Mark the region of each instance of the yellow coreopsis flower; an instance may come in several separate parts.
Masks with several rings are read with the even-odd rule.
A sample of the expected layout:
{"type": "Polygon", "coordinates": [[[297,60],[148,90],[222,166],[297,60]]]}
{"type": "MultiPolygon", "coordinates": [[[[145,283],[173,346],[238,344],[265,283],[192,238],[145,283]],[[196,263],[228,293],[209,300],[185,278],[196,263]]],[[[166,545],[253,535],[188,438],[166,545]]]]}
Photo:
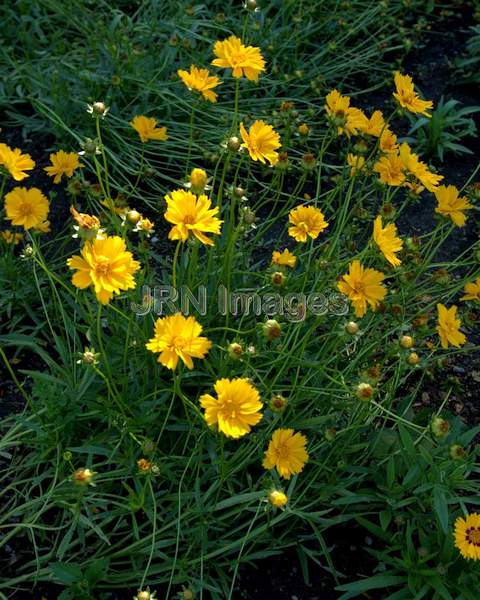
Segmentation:
{"type": "Polygon", "coordinates": [[[373,170],[379,174],[379,179],[381,182],[391,186],[401,186],[405,182],[404,165],[399,155],[392,152],[380,158],[373,166],[373,170]]]}
{"type": "Polygon", "coordinates": [[[480,302],[480,276],[474,282],[470,282],[465,285],[464,289],[465,295],[460,299],[466,301],[475,301],[480,302]]]}
{"type": "Polygon", "coordinates": [[[302,433],[295,433],[293,429],[277,429],[273,434],[262,463],[265,469],[271,469],[276,468],[280,476],[286,479],[290,479],[292,475],[299,474],[303,469],[309,457],[306,449],[307,439],[302,433]]]}
{"type": "Polygon", "coordinates": [[[157,120],[152,117],[147,117],[143,115],[136,115],[129,124],[137,131],[142,143],[146,143],[151,140],[164,141],[168,139],[167,130],[165,126],[161,127],[157,127],[157,120]]]}
{"type": "Polygon", "coordinates": [[[454,534],[455,546],[459,549],[462,556],[467,559],[480,560],[480,515],[476,513],[467,514],[466,518],[458,517],[455,522],[455,529],[454,534]]]}
{"type": "Polygon", "coordinates": [[[56,184],[60,183],[62,176],[72,177],[75,170],[84,166],[79,161],[79,157],[77,153],[73,152],[68,153],[60,149],[58,152],[50,154],[50,159],[51,165],[44,168],[48,175],[54,178],[54,183],[56,184]]]}
{"type": "Polygon", "coordinates": [[[379,147],[382,152],[386,154],[394,153],[398,155],[399,145],[398,147],[397,137],[387,126],[383,131],[380,136],[379,143],[379,147]]]}
{"type": "Polygon", "coordinates": [[[297,242],[307,242],[307,236],[315,240],[321,232],[329,226],[329,222],[326,222],[323,214],[320,209],[312,206],[298,206],[290,211],[289,216],[289,221],[292,225],[288,230],[289,235],[294,238],[297,242]]]}
{"type": "Polygon", "coordinates": [[[239,438],[250,432],[252,426],[256,425],[262,418],[260,411],[263,405],[260,399],[260,394],[247,378],[236,378],[231,380],[226,378],[216,381],[214,388],[218,398],[215,398],[209,394],[203,394],[199,400],[202,407],[205,411],[205,420],[209,426],[218,426],[219,431],[228,437],[239,438]]]}
{"type": "Polygon", "coordinates": [[[383,300],[387,291],[382,283],[385,278],[384,274],[372,268],[364,268],[358,259],[349,264],[349,272],[343,275],[337,285],[339,291],[346,295],[353,304],[356,316],[360,317],[364,316],[367,310],[367,305],[371,306],[372,310],[376,310],[379,302],[383,300]]]}
{"type": "Polygon", "coordinates": [[[443,176],[432,173],[426,164],[419,160],[418,156],[414,153],[412,151],[410,147],[406,142],[400,145],[400,158],[406,171],[416,177],[422,184],[425,188],[431,192],[434,192],[440,182],[443,178],[443,176]]]}
{"type": "Polygon", "coordinates": [[[398,71],[396,71],[394,77],[396,91],[393,95],[402,107],[415,114],[422,114],[427,117],[432,117],[427,111],[433,107],[433,102],[421,100],[415,91],[412,78],[408,75],[403,75],[398,71]]]}
{"type": "Polygon", "coordinates": [[[280,253],[279,251],[273,251],[272,255],[272,259],[271,264],[281,266],[286,266],[292,268],[296,267],[297,257],[287,249],[280,253]]]}
{"type": "Polygon", "coordinates": [[[75,255],[67,260],[67,266],[77,271],[72,277],[72,284],[79,289],[84,289],[93,285],[96,296],[100,303],[107,304],[112,298],[114,294],[118,294],[122,291],[135,288],[136,284],[133,276],[140,267],[140,263],[133,259],[132,253],[128,251],[124,240],[118,236],[108,236],[104,238],[87,241],[81,251],[81,255],[75,255]]]}
{"type": "Polygon", "coordinates": [[[174,370],[177,366],[179,358],[189,369],[193,369],[193,362],[192,358],[198,358],[203,359],[212,346],[212,342],[205,337],[201,336],[202,327],[193,316],[186,317],[179,312],[174,315],[158,319],[155,324],[155,335],[146,344],[146,348],[152,352],[159,353],[158,362],[169,369],[174,370]]]}
{"type": "Polygon", "coordinates": [[[355,155],[350,152],[347,156],[347,164],[351,167],[350,172],[350,176],[354,176],[357,172],[361,171],[362,168],[365,164],[365,158],[360,155],[355,155]]]}
{"type": "Polygon", "coordinates": [[[379,138],[386,128],[386,124],[381,110],[375,110],[369,119],[368,118],[361,129],[362,133],[373,136],[379,138]]]}
{"type": "Polygon", "coordinates": [[[203,195],[197,196],[191,192],[179,189],[164,196],[167,203],[167,210],[164,215],[165,219],[175,226],[170,230],[168,237],[172,240],[180,240],[185,243],[192,233],[198,240],[207,245],[213,245],[213,241],[205,233],[219,234],[222,221],[215,216],[219,211],[218,207],[211,208],[211,201],[207,196],[203,195]]]}
{"type": "Polygon", "coordinates": [[[383,254],[387,261],[395,267],[400,265],[401,261],[397,258],[396,253],[402,250],[403,242],[397,235],[397,229],[394,223],[387,224],[384,228],[382,225],[382,217],[378,215],[374,222],[373,235],[374,242],[375,242],[383,254]]]}
{"type": "Polygon", "coordinates": [[[341,95],[338,90],[333,89],[326,97],[325,111],[332,122],[337,128],[338,134],[346,133],[347,136],[359,134],[357,133],[364,130],[368,127],[369,121],[365,114],[360,109],[350,106],[350,97],[341,95]]]}
{"type": "Polygon", "coordinates": [[[279,156],[277,150],[281,145],[279,134],[275,131],[271,125],[267,124],[262,120],[257,120],[251,126],[248,133],[242,123],[240,123],[240,131],[243,142],[242,147],[247,149],[252,160],[256,161],[260,161],[265,164],[267,160],[271,165],[275,165],[278,161],[279,156]]]}
{"type": "Polygon", "coordinates": [[[191,91],[195,91],[201,93],[205,100],[215,103],[217,100],[217,93],[213,92],[212,90],[222,83],[218,77],[210,75],[208,69],[201,68],[191,65],[189,71],[179,69],[177,73],[186,87],[191,91]]]}
{"type": "Polygon", "coordinates": [[[456,226],[461,227],[465,225],[466,219],[464,211],[473,208],[466,197],[459,197],[459,191],[455,186],[451,185],[445,186],[443,185],[436,188],[434,192],[437,202],[437,207],[435,208],[435,212],[451,220],[456,226]]]}
{"type": "Polygon", "coordinates": [[[29,174],[25,172],[31,170],[35,167],[35,163],[29,154],[22,154],[22,150],[18,148],[12,149],[4,143],[0,143],[0,166],[3,166],[10,174],[15,181],[20,181],[29,176],[29,174]]]}
{"type": "Polygon", "coordinates": [[[11,221],[12,225],[18,226],[22,226],[26,229],[36,228],[46,221],[49,210],[49,201],[38,188],[32,188],[16,187],[8,193],[5,197],[6,218],[11,221]]]}
{"type": "Polygon", "coordinates": [[[248,79],[254,81],[258,81],[259,76],[265,69],[265,62],[259,48],[250,46],[244,46],[239,38],[233,35],[222,41],[217,41],[214,46],[214,53],[216,57],[212,62],[213,65],[222,68],[231,68],[233,77],[238,78],[244,76],[248,79]]]}
{"type": "Polygon", "coordinates": [[[436,329],[441,341],[442,348],[446,349],[451,345],[458,348],[466,343],[466,336],[460,331],[461,321],[456,315],[458,306],[452,305],[449,309],[444,304],[437,304],[438,316],[438,323],[436,329]]]}
{"type": "Polygon", "coordinates": [[[277,508],[284,508],[288,502],[288,498],[286,494],[282,490],[272,489],[268,495],[268,502],[273,506],[277,508]]]}
{"type": "Polygon", "coordinates": [[[16,232],[11,232],[13,231],[6,229],[8,230],[1,231],[0,234],[4,241],[8,244],[18,245],[22,240],[24,236],[20,233],[16,232]]]}

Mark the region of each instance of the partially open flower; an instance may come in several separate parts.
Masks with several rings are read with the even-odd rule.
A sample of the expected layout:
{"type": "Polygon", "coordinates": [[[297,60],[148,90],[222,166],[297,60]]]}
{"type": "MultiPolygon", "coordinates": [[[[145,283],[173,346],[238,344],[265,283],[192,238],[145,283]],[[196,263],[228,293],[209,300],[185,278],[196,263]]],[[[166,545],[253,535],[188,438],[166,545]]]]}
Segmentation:
{"type": "Polygon", "coordinates": [[[269,340],[273,340],[279,338],[281,334],[281,326],[276,320],[272,319],[268,319],[262,326],[262,330],[265,337],[269,340]]]}
{"type": "Polygon", "coordinates": [[[86,486],[90,485],[94,486],[93,479],[96,474],[97,473],[87,468],[80,468],[75,471],[72,476],[73,482],[77,485],[82,486],[86,486]]]}
{"type": "Polygon", "coordinates": [[[100,101],[97,101],[92,104],[93,105],[87,104],[87,112],[93,116],[96,117],[104,118],[108,112],[110,108],[106,107],[105,103],[100,101]]]}
{"type": "Polygon", "coordinates": [[[448,421],[436,415],[432,420],[430,426],[431,426],[431,430],[434,436],[439,439],[444,437],[449,434],[450,429],[450,425],[448,421]]]}
{"type": "Polygon", "coordinates": [[[268,497],[268,501],[273,507],[281,508],[285,507],[288,501],[288,497],[284,492],[280,490],[274,489],[269,493],[268,497]]]}
{"type": "Polygon", "coordinates": [[[461,446],[457,444],[453,444],[455,445],[451,445],[449,450],[450,456],[453,460],[461,460],[465,458],[466,454],[466,453],[465,449],[461,446]]]}
{"type": "Polygon", "coordinates": [[[242,345],[237,342],[233,342],[231,343],[230,343],[227,350],[230,357],[234,359],[237,359],[241,357],[243,353],[243,349],[242,345]]]}
{"type": "Polygon", "coordinates": [[[374,393],[373,387],[372,387],[369,383],[363,382],[357,385],[356,392],[357,398],[358,398],[363,401],[367,401],[371,399],[374,393]]]}
{"type": "Polygon", "coordinates": [[[285,283],[287,278],[286,277],[284,273],[280,271],[277,271],[271,274],[271,281],[274,286],[278,287],[282,287],[285,283]]]}
{"type": "Polygon", "coordinates": [[[277,395],[273,395],[268,404],[269,407],[272,412],[279,414],[284,412],[288,404],[288,400],[283,396],[279,394],[275,394],[277,395]]]}

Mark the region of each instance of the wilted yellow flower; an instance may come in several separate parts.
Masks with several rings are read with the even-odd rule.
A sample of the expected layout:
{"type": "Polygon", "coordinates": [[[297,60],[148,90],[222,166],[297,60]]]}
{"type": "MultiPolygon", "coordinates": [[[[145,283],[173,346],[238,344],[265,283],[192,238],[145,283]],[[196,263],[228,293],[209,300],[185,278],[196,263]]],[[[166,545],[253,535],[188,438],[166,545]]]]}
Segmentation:
{"type": "Polygon", "coordinates": [[[217,94],[212,90],[222,83],[221,82],[218,77],[210,75],[208,69],[201,68],[191,65],[190,67],[190,71],[180,70],[180,69],[176,72],[182,81],[189,90],[200,92],[205,99],[213,103],[217,101],[217,94]]]}
{"type": "Polygon", "coordinates": [[[431,192],[434,192],[440,182],[443,178],[443,176],[432,173],[426,164],[419,160],[418,156],[410,150],[411,149],[407,143],[403,143],[400,147],[400,157],[406,171],[416,177],[422,184],[425,188],[431,192]]]}
{"type": "Polygon", "coordinates": [[[73,482],[77,485],[82,486],[86,486],[90,485],[94,486],[93,479],[96,474],[97,473],[87,468],[80,468],[75,471],[72,476],[73,482]]]}
{"type": "Polygon", "coordinates": [[[282,490],[272,489],[268,496],[268,501],[272,506],[276,507],[281,508],[285,507],[288,502],[288,497],[282,490]]]}
{"type": "Polygon", "coordinates": [[[292,225],[288,230],[289,235],[294,238],[297,242],[307,242],[307,235],[312,239],[316,239],[321,232],[329,226],[328,222],[326,222],[323,214],[320,209],[312,206],[298,206],[290,211],[289,216],[289,221],[292,225]]]}
{"type": "Polygon", "coordinates": [[[51,165],[44,168],[48,175],[54,178],[54,183],[56,184],[60,183],[62,176],[72,177],[75,170],[84,166],[79,161],[79,157],[77,153],[73,152],[68,153],[60,149],[58,152],[50,154],[50,159],[51,165]]]}
{"type": "MultiPolygon", "coordinates": [[[[69,210],[77,224],[74,228],[78,233],[79,236],[85,239],[92,239],[96,236],[100,229],[100,223],[99,219],[95,216],[84,213],[79,213],[72,205],[69,210]]],[[[73,236],[77,238],[77,235],[73,236]]]]}
{"type": "Polygon", "coordinates": [[[283,252],[274,251],[272,254],[272,259],[271,263],[275,265],[282,266],[286,266],[292,268],[296,267],[297,257],[287,249],[284,249],[283,252]]]}
{"type": "Polygon", "coordinates": [[[405,181],[405,175],[403,171],[404,167],[403,163],[399,155],[392,152],[380,158],[373,166],[373,170],[379,174],[379,178],[381,182],[391,186],[401,186],[405,181]]]}
{"type": "Polygon", "coordinates": [[[135,230],[133,231],[146,233],[148,238],[152,233],[153,233],[155,225],[151,220],[142,216],[141,219],[138,220],[134,229],[135,230]]]}
{"type": "Polygon", "coordinates": [[[458,306],[452,305],[449,309],[444,304],[437,304],[438,316],[438,323],[436,329],[441,341],[442,348],[446,349],[450,346],[459,347],[465,344],[467,340],[465,335],[460,331],[461,321],[456,315],[458,306]]]}
{"type": "Polygon", "coordinates": [[[165,126],[161,127],[157,127],[157,120],[152,117],[147,117],[142,115],[138,115],[133,118],[130,124],[138,133],[142,143],[146,143],[150,140],[164,141],[168,139],[167,130],[165,126]]]}
{"type": "Polygon", "coordinates": [[[67,266],[77,271],[72,277],[72,284],[82,290],[92,285],[99,303],[106,304],[110,301],[114,294],[118,294],[122,291],[135,288],[136,284],[133,276],[140,267],[140,263],[133,259],[132,253],[128,251],[124,240],[118,236],[107,237],[86,242],[81,251],[81,255],[75,255],[67,260],[67,266]]]}
{"type": "Polygon", "coordinates": [[[374,222],[373,235],[373,239],[385,257],[387,261],[395,267],[400,265],[401,261],[397,258],[396,253],[400,251],[403,246],[403,242],[397,235],[397,229],[394,223],[387,224],[384,228],[382,225],[382,217],[378,215],[374,222]]]}
{"type": "Polygon", "coordinates": [[[480,302],[480,276],[474,282],[470,282],[465,285],[464,289],[465,295],[460,300],[466,301],[470,300],[480,302]]]}
{"type": "Polygon", "coordinates": [[[260,394],[247,378],[236,378],[231,380],[226,378],[216,381],[214,388],[218,398],[215,398],[209,394],[203,394],[199,400],[200,404],[205,411],[205,420],[209,426],[217,425],[219,430],[228,437],[239,438],[250,432],[252,426],[256,425],[262,418],[260,411],[263,405],[260,399],[260,394]]]}
{"type": "Polygon", "coordinates": [[[346,295],[352,303],[357,317],[363,317],[367,310],[367,304],[371,306],[372,310],[376,310],[379,303],[385,296],[387,291],[382,282],[385,278],[384,274],[374,269],[363,267],[359,260],[354,260],[349,266],[349,273],[343,275],[337,286],[340,292],[346,295]]]}
{"type": "Polygon", "coordinates": [[[398,71],[396,71],[394,77],[396,91],[393,95],[402,107],[415,114],[422,114],[427,117],[431,117],[427,110],[433,108],[433,102],[421,100],[415,91],[412,78],[408,75],[403,75],[398,71]]]}
{"type": "Polygon", "coordinates": [[[437,202],[437,206],[434,211],[449,219],[457,226],[460,227],[465,226],[466,218],[464,211],[473,208],[466,197],[459,197],[459,190],[453,185],[445,186],[443,185],[436,188],[434,192],[437,202]]]}
{"type": "Polygon", "coordinates": [[[167,203],[167,210],[164,215],[165,219],[175,226],[170,230],[168,237],[172,240],[180,240],[183,242],[187,241],[191,233],[203,243],[207,245],[213,245],[213,241],[204,234],[208,233],[219,234],[222,221],[215,216],[219,211],[218,207],[211,208],[211,201],[207,196],[203,195],[197,196],[191,192],[178,189],[166,195],[165,199],[167,203]]]}
{"type": "Polygon", "coordinates": [[[193,369],[193,362],[192,358],[199,358],[203,359],[212,346],[212,342],[205,337],[201,336],[202,327],[193,316],[185,317],[180,312],[173,315],[157,319],[155,326],[155,335],[146,343],[146,348],[152,352],[159,353],[158,362],[169,369],[174,370],[177,366],[179,357],[188,369],[193,369]]]}
{"type": "Polygon", "coordinates": [[[480,560],[480,515],[476,513],[467,514],[466,518],[458,517],[455,523],[455,531],[454,535],[455,539],[455,546],[459,549],[462,556],[467,559],[480,560]]]}
{"type": "Polygon", "coordinates": [[[150,471],[151,471],[153,464],[152,462],[145,458],[140,458],[142,459],[137,460],[137,464],[138,468],[142,473],[146,473],[150,471]]]}
{"type": "Polygon", "coordinates": [[[12,225],[18,226],[22,226],[26,229],[36,228],[46,220],[49,210],[49,201],[38,188],[32,188],[16,187],[5,195],[5,200],[6,218],[12,222],[12,225]]]}
{"type": "Polygon", "coordinates": [[[353,135],[357,135],[359,131],[366,129],[368,126],[368,119],[364,113],[360,109],[350,106],[350,97],[341,95],[338,90],[334,89],[326,96],[326,103],[324,107],[328,116],[337,129],[338,134],[346,133],[347,136],[353,135]]]}
{"type": "Polygon", "coordinates": [[[260,161],[265,164],[267,160],[271,165],[275,165],[278,161],[278,154],[277,150],[281,145],[279,134],[275,131],[271,125],[267,124],[262,120],[257,120],[251,125],[248,134],[242,122],[240,125],[240,131],[243,142],[241,146],[247,149],[252,160],[256,161],[260,161]]]}
{"type": "Polygon", "coordinates": [[[380,137],[379,146],[380,150],[386,154],[394,153],[397,154],[399,148],[397,140],[397,136],[387,127],[385,127],[380,137]]]}
{"type": "Polygon", "coordinates": [[[265,469],[269,469],[276,468],[280,476],[286,479],[290,479],[292,475],[296,475],[302,471],[308,459],[308,454],[306,448],[307,438],[299,432],[295,433],[293,429],[277,429],[273,434],[262,463],[265,469]]]}
{"type": "Polygon", "coordinates": [[[248,79],[254,81],[258,81],[259,76],[265,69],[265,62],[259,48],[250,46],[244,46],[239,38],[233,35],[222,41],[217,41],[214,46],[214,53],[216,57],[212,62],[212,65],[223,68],[231,68],[233,77],[238,78],[244,76],[248,79]]]}
{"type": "Polygon", "coordinates": [[[15,181],[20,181],[29,176],[26,171],[33,169],[35,167],[35,163],[29,154],[22,154],[22,150],[18,148],[12,149],[4,143],[0,143],[0,166],[3,166],[10,174],[15,181]]]}
{"type": "Polygon", "coordinates": [[[350,176],[354,176],[358,171],[360,171],[365,164],[365,158],[360,155],[355,155],[350,152],[347,156],[347,163],[351,168],[350,172],[350,176]]]}
{"type": "Polygon", "coordinates": [[[8,244],[12,244],[16,245],[21,242],[24,236],[23,234],[15,232],[11,232],[13,231],[6,229],[8,230],[1,231],[0,234],[4,241],[8,244]]]}

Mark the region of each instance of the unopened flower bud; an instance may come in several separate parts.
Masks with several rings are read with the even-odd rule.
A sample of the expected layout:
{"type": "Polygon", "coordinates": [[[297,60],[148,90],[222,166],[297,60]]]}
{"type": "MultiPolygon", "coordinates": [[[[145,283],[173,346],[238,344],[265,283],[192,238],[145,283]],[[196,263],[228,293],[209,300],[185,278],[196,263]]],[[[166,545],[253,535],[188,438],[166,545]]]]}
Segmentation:
{"type": "Polygon", "coordinates": [[[196,194],[200,194],[204,191],[207,184],[207,178],[208,180],[207,173],[202,169],[198,168],[194,168],[191,172],[190,177],[190,184],[192,191],[196,194]]]}
{"type": "Polygon", "coordinates": [[[156,592],[151,593],[149,587],[147,587],[146,590],[138,590],[137,594],[134,598],[133,600],[156,600],[156,592]]]}
{"type": "Polygon", "coordinates": [[[371,399],[373,395],[374,391],[372,386],[369,383],[363,382],[359,384],[358,385],[356,389],[356,394],[359,399],[363,401],[367,401],[371,399]]]}
{"type": "Polygon", "coordinates": [[[246,195],[244,194],[246,193],[245,189],[239,186],[235,186],[233,190],[234,195],[238,198],[241,198],[246,195]]]}
{"type": "Polygon", "coordinates": [[[272,273],[271,277],[271,281],[274,286],[280,287],[284,285],[286,281],[286,277],[284,273],[279,271],[272,273]]]}
{"type": "Polygon", "coordinates": [[[288,400],[283,396],[279,394],[275,394],[270,400],[268,405],[271,411],[275,413],[279,414],[284,412],[288,404],[288,400]]]}
{"type": "Polygon", "coordinates": [[[263,333],[265,337],[269,340],[273,340],[279,338],[281,334],[281,326],[276,320],[272,319],[268,319],[262,326],[263,333]]]}
{"type": "Polygon", "coordinates": [[[154,441],[148,438],[145,438],[142,444],[142,449],[145,454],[152,454],[155,449],[155,445],[154,441]]]}
{"type": "Polygon", "coordinates": [[[243,212],[243,221],[248,225],[254,225],[256,221],[256,213],[249,208],[246,208],[243,212]]]}
{"type": "Polygon", "coordinates": [[[65,451],[63,454],[63,459],[66,461],[70,461],[72,458],[72,452],[68,451],[65,451]]]}
{"type": "Polygon", "coordinates": [[[279,490],[272,490],[268,496],[268,500],[271,505],[275,507],[282,508],[286,505],[288,501],[288,497],[283,491],[279,490]]]}
{"type": "Polygon", "coordinates": [[[412,352],[408,355],[407,360],[408,364],[413,365],[411,366],[416,365],[420,362],[420,358],[416,352],[412,352]]]}
{"type": "Polygon", "coordinates": [[[401,337],[400,342],[401,347],[405,349],[409,349],[413,347],[414,343],[414,338],[408,335],[405,335],[401,337]]]}
{"type": "Polygon", "coordinates": [[[332,441],[335,439],[336,435],[337,432],[335,428],[327,428],[325,431],[324,435],[326,440],[328,441],[332,441]]]}
{"type": "Polygon", "coordinates": [[[195,598],[195,594],[191,589],[183,587],[182,585],[182,590],[179,594],[179,599],[182,600],[194,600],[195,598]]]}
{"type": "Polygon", "coordinates": [[[276,168],[280,170],[287,170],[289,166],[288,153],[286,152],[280,152],[278,156],[278,160],[275,165],[275,169],[276,168]]]}
{"type": "Polygon", "coordinates": [[[301,165],[305,170],[310,171],[314,170],[316,168],[317,162],[315,156],[311,153],[307,153],[302,156],[301,163],[301,165]]]}
{"type": "Polygon", "coordinates": [[[133,209],[129,211],[128,210],[127,217],[128,221],[133,224],[135,224],[139,222],[142,217],[142,216],[137,210],[133,209]]]}
{"type": "Polygon", "coordinates": [[[450,425],[448,421],[436,415],[431,422],[431,430],[434,436],[438,438],[443,438],[448,434],[450,429],[450,425]]]}
{"type": "Polygon", "coordinates": [[[349,321],[345,326],[345,331],[351,335],[354,335],[358,333],[359,329],[359,327],[357,323],[353,321],[349,321]]]}
{"type": "Polygon", "coordinates": [[[239,150],[240,146],[240,141],[238,137],[234,136],[233,136],[228,139],[227,143],[227,147],[230,151],[235,152],[239,150]]]}
{"type": "Polygon", "coordinates": [[[449,450],[450,456],[453,460],[461,460],[465,458],[466,454],[466,453],[465,449],[461,446],[457,444],[453,444],[455,445],[451,445],[449,450]]]}
{"type": "Polygon", "coordinates": [[[305,123],[302,123],[298,128],[298,133],[303,136],[307,136],[310,131],[310,130],[309,126],[305,123]]]}
{"type": "Polygon", "coordinates": [[[243,349],[242,345],[236,342],[233,342],[229,344],[228,349],[228,353],[231,358],[236,359],[240,358],[241,357],[243,353],[243,349]]]}

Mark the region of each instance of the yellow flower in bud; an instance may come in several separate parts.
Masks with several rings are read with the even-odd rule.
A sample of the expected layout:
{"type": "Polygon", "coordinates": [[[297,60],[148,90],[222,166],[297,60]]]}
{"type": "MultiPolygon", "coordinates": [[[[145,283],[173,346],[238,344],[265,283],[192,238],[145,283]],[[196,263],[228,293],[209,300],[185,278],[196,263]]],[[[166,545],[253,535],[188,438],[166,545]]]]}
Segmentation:
{"type": "Polygon", "coordinates": [[[288,501],[288,497],[283,491],[274,489],[269,493],[268,498],[269,503],[274,507],[283,508],[285,507],[288,501]]]}
{"type": "Polygon", "coordinates": [[[329,225],[320,209],[312,206],[298,206],[290,211],[289,216],[289,221],[292,225],[288,230],[289,235],[294,238],[297,242],[306,242],[308,237],[315,240],[321,232],[329,226],[329,225]]]}
{"type": "Polygon", "coordinates": [[[218,77],[210,75],[208,69],[201,68],[191,65],[190,67],[190,71],[178,70],[177,73],[186,87],[191,91],[200,92],[204,99],[214,103],[217,101],[217,93],[213,92],[212,90],[222,83],[221,82],[218,77]]]}
{"type": "Polygon", "coordinates": [[[305,123],[302,123],[302,124],[298,126],[298,133],[303,136],[307,136],[308,135],[310,131],[310,127],[305,123]]]}
{"type": "Polygon", "coordinates": [[[359,329],[359,327],[357,323],[353,321],[349,321],[345,326],[345,330],[351,335],[354,335],[358,333],[359,329]]]}
{"type": "Polygon", "coordinates": [[[281,334],[281,327],[277,320],[272,319],[268,319],[262,326],[262,330],[265,337],[270,341],[279,338],[281,334]]]}
{"type": "Polygon", "coordinates": [[[394,77],[396,91],[393,95],[402,107],[415,114],[421,114],[429,118],[432,116],[426,111],[433,107],[433,102],[421,100],[415,91],[412,78],[408,75],[403,75],[398,71],[396,71],[394,77]]]}
{"type": "Polygon", "coordinates": [[[142,217],[142,216],[137,210],[133,209],[127,212],[126,216],[128,220],[130,223],[135,224],[139,222],[142,217]]]}
{"type": "Polygon", "coordinates": [[[458,306],[452,305],[449,309],[444,304],[437,304],[438,316],[438,323],[436,329],[441,341],[442,348],[446,349],[451,345],[455,347],[459,347],[465,344],[467,340],[465,335],[460,331],[461,323],[460,319],[456,315],[458,306]]]}
{"type": "Polygon", "coordinates": [[[292,268],[296,267],[297,257],[287,249],[286,249],[281,252],[275,251],[272,254],[272,258],[271,263],[272,265],[285,266],[292,268]]]}
{"type": "Polygon", "coordinates": [[[130,124],[137,132],[142,143],[146,143],[151,140],[164,141],[168,139],[167,131],[167,127],[157,127],[157,120],[152,117],[147,117],[143,115],[139,115],[134,117],[130,124]]]}
{"type": "Polygon", "coordinates": [[[283,396],[279,394],[275,394],[269,401],[268,405],[271,411],[279,414],[284,412],[288,404],[288,400],[283,396]]]}
{"type": "Polygon", "coordinates": [[[196,194],[200,194],[204,191],[207,184],[207,173],[203,169],[199,168],[195,168],[191,170],[189,181],[191,190],[196,194]]]}
{"type": "Polygon", "coordinates": [[[449,451],[450,457],[454,460],[461,460],[465,458],[466,454],[466,453],[465,449],[461,446],[457,444],[454,444],[450,446],[449,451]]]}
{"type": "Polygon", "coordinates": [[[412,352],[408,355],[407,360],[408,364],[412,365],[412,366],[416,365],[420,362],[420,358],[416,352],[412,352]]]}
{"type": "Polygon", "coordinates": [[[411,336],[407,335],[403,335],[400,340],[400,344],[402,348],[408,349],[412,348],[414,344],[414,340],[411,336]]]}
{"type": "Polygon", "coordinates": [[[50,159],[51,165],[44,168],[45,172],[51,177],[55,177],[53,181],[56,184],[60,183],[62,176],[64,175],[69,178],[73,176],[75,170],[84,166],[80,163],[78,153],[72,152],[66,152],[60,149],[58,152],[50,154],[50,159]]]}
{"type": "Polygon", "coordinates": [[[274,286],[280,287],[284,285],[286,281],[286,277],[284,273],[280,271],[278,271],[271,274],[271,281],[274,286]]]}
{"type": "Polygon", "coordinates": [[[252,160],[261,162],[265,164],[267,160],[271,165],[275,165],[279,161],[279,156],[277,149],[281,146],[279,134],[274,131],[273,127],[262,120],[257,120],[251,126],[248,133],[242,123],[240,123],[240,131],[243,142],[242,147],[247,149],[252,160]]]}
{"type": "Polygon", "coordinates": [[[264,469],[271,469],[276,468],[279,475],[286,479],[290,479],[292,475],[298,475],[303,469],[308,460],[309,456],[306,449],[307,439],[302,433],[295,433],[293,429],[278,429],[272,433],[272,437],[264,456],[263,465],[264,469]]]}
{"type": "Polygon", "coordinates": [[[448,421],[436,415],[432,420],[430,426],[431,426],[431,430],[434,436],[438,438],[443,438],[449,433],[450,429],[450,425],[448,421]]]}
{"type": "Polygon", "coordinates": [[[265,69],[265,62],[259,48],[250,46],[244,46],[239,38],[233,35],[222,41],[217,41],[214,46],[214,53],[216,57],[212,62],[213,65],[222,68],[231,68],[233,77],[238,78],[244,76],[248,79],[254,81],[258,81],[259,76],[265,69]]]}
{"type": "Polygon", "coordinates": [[[435,208],[435,212],[442,215],[443,217],[448,218],[458,227],[463,227],[466,221],[466,217],[463,211],[473,208],[466,197],[460,197],[458,189],[452,185],[446,186],[442,185],[433,190],[437,201],[437,207],[435,208]]]}
{"type": "Polygon", "coordinates": [[[12,150],[9,146],[3,143],[0,143],[0,166],[3,166],[10,174],[15,181],[20,181],[29,176],[26,171],[32,170],[35,166],[35,162],[31,158],[30,154],[22,154],[21,149],[17,148],[12,150]]]}
{"type": "Polygon", "coordinates": [[[243,353],[243,349],[242,345],[236,342],[231,342],[233,343],[230,343],[227,349],[229,356],[234,359],[237,359],[241,357],[243,353]]]}

